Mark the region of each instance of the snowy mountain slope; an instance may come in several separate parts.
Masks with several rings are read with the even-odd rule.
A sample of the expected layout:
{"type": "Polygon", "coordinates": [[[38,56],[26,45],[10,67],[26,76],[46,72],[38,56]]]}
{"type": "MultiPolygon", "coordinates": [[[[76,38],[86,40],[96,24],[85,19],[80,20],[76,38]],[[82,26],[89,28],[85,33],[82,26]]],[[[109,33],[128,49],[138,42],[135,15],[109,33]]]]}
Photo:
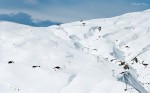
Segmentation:
{"type": "Polygon", "coordinates": [[[150,93],[150,66],[149,57],[150,43],[149,39],[150,33],[150,10],[140,12],[130,13],[115,17],[111,18],[98,19],[83,21],[79,21],[71,23],[47,27],[35,27],[27,26],[9,22],[0,21],[0,92],[3,93],[100,93],[139,93],[138,91],[146,93],[150,93]],[[126,79],[129,81],[127,91],[123,90],[126,88],[125,80],[124,82],[118,81],[118,77],[121,78],[124,76],[121,74],[123,71],[127,71],[132,75],[126,79]],[[129,66],[129,70],[123,70],[124,65],[120,66],[120,61],[125,61],[129,66]],[[13,61],[15,63],[10,63],[13,61]],[[101,30],[98,28],[101,27],[101,30]]]}

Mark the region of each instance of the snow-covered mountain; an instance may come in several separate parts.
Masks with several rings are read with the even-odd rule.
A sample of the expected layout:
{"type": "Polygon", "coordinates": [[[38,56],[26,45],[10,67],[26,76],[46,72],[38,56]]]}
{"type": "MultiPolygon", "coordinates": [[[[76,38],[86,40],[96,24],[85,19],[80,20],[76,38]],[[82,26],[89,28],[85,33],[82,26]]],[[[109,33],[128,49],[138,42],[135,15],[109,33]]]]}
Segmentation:
{"type": "Polygon", "coordinates": [[[150,26],[150,9],[145,11],[141,12],[130,13],[115,17],[111,18],[96,19],[92,20],[83,21],[83,20],[71,23],[46,27],[33,27],[9,22],[1,21],[0,24],[0,93],[150,93],[150,26]],[[125,89],[127,84],[127,90],[125,89]]]}

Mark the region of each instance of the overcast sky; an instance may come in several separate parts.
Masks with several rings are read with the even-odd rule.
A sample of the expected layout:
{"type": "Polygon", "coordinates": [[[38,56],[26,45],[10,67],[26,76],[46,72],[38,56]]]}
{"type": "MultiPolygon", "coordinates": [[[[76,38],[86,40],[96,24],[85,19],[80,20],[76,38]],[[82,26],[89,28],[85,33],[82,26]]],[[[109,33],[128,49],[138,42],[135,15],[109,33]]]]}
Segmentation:
{"type": "Polygon", "coordinates": [[[89,19],[102,18],[111,17],[123,14],[123,13],[141,11],[148,9],[150,9],[150,0],[0,0],[0,14],[4,14],[22,12],[32,15],[32,18],[39,19],[43,20],[48,19],[52,21],[63,22],[70,22],[79,20],[84,19],[89,19]]]}

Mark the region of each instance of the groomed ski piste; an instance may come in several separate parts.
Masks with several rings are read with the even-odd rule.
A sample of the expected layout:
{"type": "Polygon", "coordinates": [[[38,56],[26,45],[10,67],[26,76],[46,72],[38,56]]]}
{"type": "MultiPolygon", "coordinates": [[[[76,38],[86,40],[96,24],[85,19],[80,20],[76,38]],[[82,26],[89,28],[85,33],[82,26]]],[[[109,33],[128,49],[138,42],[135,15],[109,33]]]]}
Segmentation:
{"type": "Polygon", "coordinates": [[[35,27],[23,25],[11,22],[0,21],[0,93],[150,93],[150,10],[146,10],[142,12],[137,12],[129,13],[122,15],[110,18],[105,18],[89,20],[83,20],[65,24],[51,26],[49,27],[35,27]]]}

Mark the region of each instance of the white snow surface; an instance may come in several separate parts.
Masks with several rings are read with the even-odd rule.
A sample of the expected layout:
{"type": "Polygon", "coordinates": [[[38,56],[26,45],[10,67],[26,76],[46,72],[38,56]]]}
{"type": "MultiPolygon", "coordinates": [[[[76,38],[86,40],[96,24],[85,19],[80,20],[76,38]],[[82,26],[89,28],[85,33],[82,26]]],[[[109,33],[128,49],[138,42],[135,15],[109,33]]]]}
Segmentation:
{"type": "Polygon", "coordinates": [[[117,78],[122,76],[120,73],[124,71],[128,71],[133,76],[130,82],[133,83],[132,81],[137,81],[133,84],[138,84],[139,90],[144,88],[145,93],[150,93],[150,10],[145,10],[147,11],[130,13],[115,17],[111,18],[106,18],[83,21],[79,21],[60,25],[56,25],[48,27],[33,27],[4,21],[0,21],[0,93],[140,93],[132,86],[128,85],[127,87],[127,91],[124,90],[126,86],[125,82],[120,82],[117,78]],[[129,65],[129,70],[124,70],[123,66],[120,66],[120,61],[124,62],[129,65]],[[137,62],[131,60],[136,57],[139,61],[137,62]],[[12,60],[15,63],[7,63],[12,60]],[[101,30],[97,29],[101,26],[101,30]],[[33,68],[33,66],[41,66],[37,67],[33,68]],[[57,66],[61,68],[54,68],[57,66]],[[82,24],[85,23],[85,26],[82,24]]]}

